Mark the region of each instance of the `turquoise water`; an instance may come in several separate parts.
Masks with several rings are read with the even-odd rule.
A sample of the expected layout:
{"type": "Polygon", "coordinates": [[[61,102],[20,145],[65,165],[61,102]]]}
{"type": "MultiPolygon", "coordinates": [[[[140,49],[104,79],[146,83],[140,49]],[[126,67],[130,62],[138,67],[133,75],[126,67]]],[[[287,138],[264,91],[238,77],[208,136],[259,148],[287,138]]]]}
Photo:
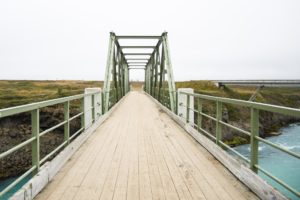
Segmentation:
{"type": "MultiPolygon", "coordinates": [[[[22,187],[29,179],[30,181],[31,175],[30,175],[24,179],[19,183],[12,189],[4,195],[5,196],[0,197],[0,200],[6,200],[22,187]]],[[[0,191],[4,190],[5,188],[15,180],[17,179],[17,177],[15,178],[11,178],[1,181],[0,182],[0,191]]]]}
{"type": "MultiPolygon", "coordinates": [[[[283,153],[267,145],[260,142],[259,147],[259,165],[266,170],[270,172],[278,178],[294,188],[295,190],[300,191],[300,160],[293,157],[285,153],[283,153]]],[[[287,127],[281,129],[280,131],[282,134],[278,136],[269,137],[268,140],[281,146],[291,151],[300,153],[300,124],[292,124],[287,127]]],[[[276,182],[272,180],[261,172],[259,172],[259,176],[260,176],[280,191],[286,196],[294,200],[295,200],[300,198],[294,195],[276,182]]],[[[243,155],[249,158],[250,153],[250,149],[249,145],[242,145],[234,148],[243,155]]]]}

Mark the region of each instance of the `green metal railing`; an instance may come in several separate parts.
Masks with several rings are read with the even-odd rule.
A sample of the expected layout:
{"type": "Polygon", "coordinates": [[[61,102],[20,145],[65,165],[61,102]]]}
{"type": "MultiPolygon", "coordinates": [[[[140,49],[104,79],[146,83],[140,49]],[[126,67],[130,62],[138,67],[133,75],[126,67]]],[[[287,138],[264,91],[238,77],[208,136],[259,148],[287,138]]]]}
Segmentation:
{"type": "MultiPolygon", "coordinates": [[[[154,93],[150,94],[153,98],[157,99],[160,103],[166,107],[171,110],[170,95],[169,90],[166,88],[152,87],[152,90],[153,92],[154,93]]],[[[147,92],[146,90],[145,92],[147,92]]]]}
{"type": "Polygon", "coordinates": [[[300,154],[291,151],[281,146],[271,142],[259,136],[259,119],[260,111],[264,111],[296,117],[300,117],[300,109],[296,109],[292,108],[266,104],[226,98],[185,92],[182,91],[177,93],[187,95],[186,101],[184,105],[179,105],[186,108],[186,112],[187,114],[185,119],[188,124],[189,122],[189,114],[191,109],[195,113],[197,117],[196,123],[193,123],[192,126],[198,130],[198,131],[212,140],[218,145],[232,152],[242,159],[248,163],[250,168],[255,172],[261,171],[264,174],[269,177],[294,194],[300,198],[300,192],[293,188],[270,172],[261,167],[258,162],[259,149],[259,142],[261,142],[298,159],[300,159],[300,154]],[[224,103],[248,108],[251,110],[251,120],[250,118],[251,132],[247,131],[223,121],[222,120],[222,111],[224,103]],[[223,126],[227,127],[246,135],[250,137],[250,160],[226,144],[222,140],[222,128],[223,126]],[[203,100],[207,100],[215,103],[216,109],[215,117],[210,115],[203,112],[203,100]],[[214,121],[216,129],[214,135],[205,130],[202,123],[204,117],[214,121]],[[190,97],[194,97],[195,104],[197,109],[189,107],[190,97]]]}
{"type": "MultiPolygon", "coordinates": [[[[77,136],[85,130],[88,125],[84,125],[84,119],[85,113],[91,111],[92,115],[92,125],[99,116],[96,116],[95,107],[95,96],[102,92],[90,92],[92,93],[82,94],[56,99],[35,103],[14,107],[3,109],[0,110],[0,118],[6,117],[26,112],[31,112],[31,126],[32,136],[27,140],[15,146],[4,152],[0,153],[0,160],[10,155],[16,151],[27,145],[31,144],[32,156],[32,164],[31,168],[0,192],[0,198],[9,191],[30,174],[35,175],[39,170],[41,166],[55,154],[57,153],[65,147],[77,136]],[[49,106],[57,105],[62,103],[64,107],[64,121],[54,126],[40,132],[40,109],[49,106]],[[64,127],[64,140],[62,144],[61,144],[43,158],[40,158],[40,137],[62,126],[64,127]],[[74,116],[70,117],[70,102],[76,100],[81,100],[80,112],[74,116]],[[80,129],[70,136],[70,122],[75,119],[81,117],[81,125],[80,129]],[[91,96],[91,108],[84,108],[84,101],[86,96],[91,96]]],[[[113,99],[115,100],[111,102],[111,107],[119,100],[113,99]]]]}

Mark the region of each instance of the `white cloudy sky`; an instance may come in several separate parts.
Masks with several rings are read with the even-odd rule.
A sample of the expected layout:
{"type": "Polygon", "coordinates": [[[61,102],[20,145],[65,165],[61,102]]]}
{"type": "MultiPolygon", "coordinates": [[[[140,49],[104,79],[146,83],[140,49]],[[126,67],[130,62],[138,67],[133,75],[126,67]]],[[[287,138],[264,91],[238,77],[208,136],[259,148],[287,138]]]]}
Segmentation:
{"type": "MultiPolygon", "coordinates": [[[[174,73],[176,80],[204,79],[300,79],[300,0],[184,0],[180,1],[172,0],[124,0],[120,1],[82,0],[0,0],[0,79],[74,79],[103,80],[107,53],[109,32],[113,31],[117,34],[134,34],[159,35],[164,31],[168,31],[174,73]]],[[[131,73],[131,79],[143,79],[143,71],[131,73]]]]}

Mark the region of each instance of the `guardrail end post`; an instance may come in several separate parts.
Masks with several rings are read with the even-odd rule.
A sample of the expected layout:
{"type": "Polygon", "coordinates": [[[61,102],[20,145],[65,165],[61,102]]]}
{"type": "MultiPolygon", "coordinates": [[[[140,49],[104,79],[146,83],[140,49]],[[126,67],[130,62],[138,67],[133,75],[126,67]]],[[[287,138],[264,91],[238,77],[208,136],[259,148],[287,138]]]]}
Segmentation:
{"type": "Polygon", "coordinates": [[[84,123],[84,129],[86,129],[94,123],[99,117],[102,113],[102,95],[101,88],[85,88],[85,93],[84,91],[85,96],[83,102],[83,108],[84,114],[83,121],[84,119],[83,125],[84,123]]]}
{"type": "Polygon", "coordinates": [[[191,88],[180,88],[178,89],[177,106],[177,115],[182,116],[182,118],[186,120],[186,122],[187,122],[192,125],[194,124],[194,110],[193,112],[194,106],[194,96],[188,95],[181,93],[182,92],[194,94],[194,90],[191,88]],[[188,107],[190,108],[187,108],[188,107]]]}

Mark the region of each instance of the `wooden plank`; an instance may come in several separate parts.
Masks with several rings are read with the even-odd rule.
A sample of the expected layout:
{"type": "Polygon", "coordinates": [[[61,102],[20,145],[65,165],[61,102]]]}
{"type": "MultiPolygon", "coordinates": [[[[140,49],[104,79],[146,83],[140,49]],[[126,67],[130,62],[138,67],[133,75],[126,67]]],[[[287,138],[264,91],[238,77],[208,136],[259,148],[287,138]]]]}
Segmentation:
{"type": "MultiPolygon", "coordinates": [[[[129,151],[130,152],[129,165],[128,183],[127,194],[127,199],[139,199],[139,178],[138,173],[139,175],[138,160],[138,156],[137,131],[137,127],[139,122],[135,119],[132,119],[132,122],[130,127],[128,131],[128,133],[132,134],[131,143],[131,147],[129,151]]],[[[136,113],[137,110],[136,107],[134,109],[133,107],[131,111],[132,113],[130,114],[136,113]]]]}
{"type": "Polygon", "coordinates": [[[78,157],[80,157],[84,151],[86,147],[85,145],[85,147],[81,147],[77,152],[66,164],[56,175],[50,183],[52,184],[48,184],[44,189],[42,195],[43,193],[43,197],[41,199],[41,193],[35,197],[36,200],[45,199],[49,199],[50,196],[56,188],[56,185],[61,183],[61,182],[65,177],[67,175],[68,171],[75,163],[78,157]]]}
{"type": "MultiPolygon", "coordinates": [[[[164,158],[168,167],[171,176],[174,182],[174,185],[178,194],[180,200],[181,199],[205,199],[205,198],[201,191],[201,188],[197,187],[197,186],[193,179],[189,176],[189,172],[187,171],[182,170],[182,166],[181,163],[176,163],[176,159],[177,155],[172,155],[165,145],[166,145],[164,139],[169,136],[164,135],[161,137],[162,133],[155,130],[152,135],[152,136],[157,143],[158,143],[157,148],[159,152],[164,158]]],[[[157,122],[158,127],[155,128],[159,128],[159,122],[157,122]]]]}
{"type": "MultiPolygon", "coordinates": [[[[102,146],[102,151],[99,151],[92,162],[90,164],[88,171],[86,175],[82,181],[80,187],[76,193],[75,192],[74,198],[79,200],[84,199],[98,199],[98,187],[97,187],[99,183],[98,180],[99,175],[98,177],[99,172],[102,168],[103,165],[105,165],[107,160],[104,160],[109,156],[111,156],[110,152],[113,152],[113,149],[116,148],[119,137],[117,136],[113,136],[111,133],[115,131],[118,127],[110,129],[108,124],[106,127],[106,131],[108,132],[108,136],[110,136],[110,140],[109,140],[104,144],[102,146]]],[[[100,143],[96,145],[93,145],[99,148],[101,145],[100,143]]]]}
{"type": "MultiPolygon", "coordinates": [[[[106,182],[110,168],[111,168],[111,164],[113,160],[113,156],[115,151],[116,151],[117,146],[115,146],[111,145],[112,149],[108,151],[105,156],[105,160],[103,161],[103,165],[99,168],[95,183],[93,184],[96,185],[96,191],[98,199],[101,197],[104,198],[107,192],[105,192],[105,190],[103,195],[104,186],[106,182]]],[[[114,120],[111,120],[111,124],[108,124],[108,126],[113,127],[117,127],[117,131],[110,131],[109,135],[110,134],[114,136],[114,137],[118,137],[118,146],[122,145],[122,143],[125,139],[126,135],[126,131],[124,131],[124,125],[123,127],[124,121],[126,124],[126,119],[128,119],[129,115],[129,114],[125,112],[121,109],[122,110],[117,110],[117,111],[113,116],[114,120]]],[[[109,193],[114,193],[114,190],[109,193]]],[[[109,188],[112,188],[111,184],[109,188]]]]}
{"type": "MultiPolygon", "coordinates": [[[[124,153],[120,166],[117,179],[116,182],[113,198],[115,200],[126,200],[127,192],[128,177],[129,165],[129,151],[131,144],[131,134],[126,134],[126,143],[124,153]]],[[[125,127],[122,127],[127,130],[130,125],[129,114],[125,120],[125,127]],[[126,120],[127,118],[127,122],[126,120]]]]}
{"type": "Polygon", "coordinates": [[[127,185],[128,179],[127,181],[128,176],[129,162],[128,163],[129,151],[129,145],[131,145],[127,143],[126,146],[122,160],[120,164],[120,166],[117,179],[116,181],[115,188],[113,194],[113,199],[116,200],[126,200],[127,192],[127,185]]]}
{"type": "Polygon", "coordinates": [[[160,146],[159,148],[158,144],[153,137],[154,131],[153,129],[150,137],[153,146],[154,154],[156,158],[157,165],[158,165],[161,178],[163,184],[163,188],[165,192],[166,199],[178,199],[180,198],[177,192],[175,187],[173,178],[170,173],[169,169],[163,156],[159,150],[160,146]]]}
{"type": "MultiPolygon", "coordinates": [[[[192,175],[198,184],[201,188],[207,199],[224,199],[230,200],[231,198],[227,191],[223,187],[217,180],[217,175],[213,173],[207,173],[211,172],[211,168],[205,168],[203,166],[212,161],[207,159],[202,159],[201,162],[191,155],[194,155],[195,150],[190,147],[194,145],[191,141],[186,141],[186,137],[181,137],[179,136],[184,135],[183,130],[177,131],[170,122],[167,127],[165,127],[164,131],[173,133],[173,137],[169,137],[169,141],[166,141],[169,148],[173,153],[175,155],[179,156],[178,160],[179,164],[181,160],[183,170],[189,172],[191,177],[192,175]],[[181,146],[183,141],[186,145],[181,146]]],[[[196,150],[196,155],[198,152],[196,150]]]]}
{"type": "MultiPolygon", "coordinates": [[[[172,141],[176,138],[178,133],[174,130],[170,128],[169,124],[164,124],[160,126],[161,132],[156,134],[159,136],[158,140],[164,142],[164,146],[166,150],[170,152],[174,160],[174,166],[178,166],[179,172],[189,187],[189,189],[194,199],[218,199],[216,192],[205,179],[194,164],[189,158],[186,154],[184,150],[179,147],[178,144],[174,144],[172,141]]],[[[160,121],[163,123],[163,120],[160,121]]]]}
{"type": "MultiPolygon", "coordinates": [[[[112,160],[108,171],[106,172],[107,174],[106,180],[103,186],[102,192],[100,198],[101,199],[105,200],[108,199],[112,199],[114,193],[116,181],[118,174],[122,157],[125,144],[122,140],[125,140],[125,132],[122,133],[122,135],[121,139],[116,148],[113,156],[113,160],[112,160]]],[[[103,171],[99,172],[102,173],[102,172],[103,171]]]]}
{"type": "MultiPolygon", "coordinates": [[[[177,138],[172,138],[174,145],[183,149],[186,153],[184,156],[190,157],[193,161],[194,165],[197,167],[200,172],[210,171],[212,173],[203,173],[203,175],[208,182],[215,188],[219,188],[220,191],[216,191],[216,194],[218,194],[220,199],[245,199],[245,194],[243,193],[250,190],[246,189],[242,194],[241,189],[245,188],[231,173],[229,177],[227,172],[226,175],[216,168],[216,166],[221,166],[221,164],[203,148],[188,135],[180,134],[176,134],[177,138]],[[225,190],[228,195],[219,195],[224,193],[225,190]],[[236,187],[240,188],[237,191],[236,187]],[[197,152],[201,152],[200,154],[197,152]]],[[[173,131],[178,132],[182,129],[176,124],[170,122],[172,121],[169,117],[165,116],[164,121],[170,125],[173,131]]]]}
{"type": "Polygon", "coordinates": [[[93,135],[83,146],[86,146],[85,152],[78,158],[74,164],[68,171],[67,175],[62,182],[59,183],[60,187],[57,187],[52,193],[49,197],[48,199],[58,199],[62,198],[67,199],[72,199],[74,195],[75,195],[78,188],[85,175],[88,171],[88,163],[92,161],[97,152],[94,150],[98,146],[92,145],[90,145],[94,143],[92,142],[97,142],[101,144],[105,141],[109,139],[105,134],[102,135],[97,137],[93,135]],[[90,140],[90,139],[94,139],[95,140],[90,140]]]}
{"type": "Polygon", "coordinates": [[[157,164],[151,140],[151,137],[150,137],[152,133],[151,128],[148,126],[144,127],[144,129],[145,131],[143,137],[144,135],[144,141],[147,157],[148,165],[149,169],[150,185],[151,183],[152,198],[155,200],[164,200],[165,198],[165,193],[163,187],[162,180],[159,171],[158,164],[157,164]]]}
{"type": "MultiPolygon", "coordinates": [[[[137,126],[139,127],[138,132],[138,148],[139,174],[139,189],[140,193],[139,198],[144,200],[151,199],[152,199],[151,182],[150,183],[149,170],[147,156],[146,148],[145,147],[144,134],[147,134],[147,130],[145,128],[147,124],[147,122],[143,117],[141,124],[143,126],[137,126]]],[[[144,106],[142,111],[144,111],[145,107],[144,106]]]]}

